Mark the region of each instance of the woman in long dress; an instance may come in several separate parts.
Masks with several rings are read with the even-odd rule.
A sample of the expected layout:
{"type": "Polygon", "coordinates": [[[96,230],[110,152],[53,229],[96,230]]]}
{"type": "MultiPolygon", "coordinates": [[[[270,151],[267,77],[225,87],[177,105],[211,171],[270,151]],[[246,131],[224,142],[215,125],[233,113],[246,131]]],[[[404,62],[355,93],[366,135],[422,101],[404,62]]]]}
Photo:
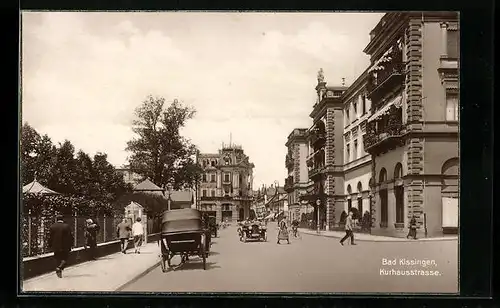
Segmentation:
{"type": "Polygon", "coordinates": [[[279,230],[278,235],[277,244],[280,244],[280,240],[287,240],[287,243],[290,244],[289,239],[289,234],[287,228],[286,221],[286,217],[282,217],[284,218],[279,222],[278,227],[279,225],[279,230]]]}

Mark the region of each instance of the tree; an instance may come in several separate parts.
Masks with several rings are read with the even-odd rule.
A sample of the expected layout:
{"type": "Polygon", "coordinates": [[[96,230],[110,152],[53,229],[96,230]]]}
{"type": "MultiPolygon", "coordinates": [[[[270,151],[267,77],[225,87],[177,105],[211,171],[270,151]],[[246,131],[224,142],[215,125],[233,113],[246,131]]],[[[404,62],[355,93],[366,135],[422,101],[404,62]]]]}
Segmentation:
{"type": "Polygon", "coordinates": [[[52,175],[48,182],[49,187],[54,190],[60,193],[67,194],[76,194],[76,175],[77,173],[76,162],[74,158],[75,154],[75,149],[73,145],[69,140],[65,140],[63,143],[59,143],[59,147],[57,149],[55,157],[56,158],[56,162],[52,169],[52,175]]]}
{"type": "Polygon", "coordinates": [[[49,180],[52,176],[52,169],[56,163],[55,159],[57,150],[55,146],[47,135],[42,136],[33,128],[28,123],[24,123],[21,132],[21,150],[20,148],[21,155],[21,177],[23,186],[33,181],[36,173],[37,180],[43,185],[47,185],[49,180]]]}
{"type": "Polygon", "coordinates": [[[112,202],[118,198],[121,195],[131,190],[130,186],[126,185],[122,176],[116,172],[115,168],[107,161],[107,154],[101,153],[95,153],[92,167],[94,183],[94,192],[97,199],[108,202],[112,202]]]}
{"type": "Polygon", "coordinates": [[[132,171],[151,179],[156,184],[165,188],[168,183],[172,184],[175,190],[185,186],[193,188],[200,179],[202,170],[196,163],[193,158],[197,153],[197,148],[187,139],[180,135],[180,129],[185,126],[186,122],[194,117],[195,111],[192,107],[186,106],[175,100],[165,109],[165,99],[149,96],[135,111],[136,118],[133,123],[133,130],[137,137],[128,142],[126,150],[132,153],[129,160],[132,171]]]}

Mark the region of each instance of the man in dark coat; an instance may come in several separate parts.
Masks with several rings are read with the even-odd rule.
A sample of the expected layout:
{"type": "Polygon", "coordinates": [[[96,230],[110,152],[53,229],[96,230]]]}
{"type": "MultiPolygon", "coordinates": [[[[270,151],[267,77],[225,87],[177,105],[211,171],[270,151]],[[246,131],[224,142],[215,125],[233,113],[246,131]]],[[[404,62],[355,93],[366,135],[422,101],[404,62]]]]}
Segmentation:
{"type": "Polygon", "coordinates": [[[116,232],[117,232],[117,237],[120,239],[121,243],[121,252],[126,255],[126,251],[128,246],[128,241],[130,237],[131,233],[131,227],[129,223],[127,218],[124,218],[120,224],[118,224],[116,232]]]}
{"type": "Polygon", "coordinates": [[[73,235],[70,226],[64,222],[62,215],[57,215],[56,222],[50,227],[49,240],[49,244],[54,252],[54,257],[56,261],[57,265],[56,269],[56,273],[59,278],[62,278],[62,272],[66,265],[71,249],[73,245],[73,235]]]}

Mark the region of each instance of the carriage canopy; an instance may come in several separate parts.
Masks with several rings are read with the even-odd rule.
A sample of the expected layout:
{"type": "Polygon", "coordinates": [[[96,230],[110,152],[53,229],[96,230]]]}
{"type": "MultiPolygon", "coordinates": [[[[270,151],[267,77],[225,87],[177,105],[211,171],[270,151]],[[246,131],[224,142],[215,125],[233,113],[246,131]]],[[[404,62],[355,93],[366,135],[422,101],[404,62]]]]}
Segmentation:
{"type": "Polygon", "coordinates": [[[175,210],[165,211],[163,215],[162,222],[162,233],[178,233],[187,232],[198,231],[202,230],[202,219],[201,212],[195,209],[177,209],[175,210]]]}

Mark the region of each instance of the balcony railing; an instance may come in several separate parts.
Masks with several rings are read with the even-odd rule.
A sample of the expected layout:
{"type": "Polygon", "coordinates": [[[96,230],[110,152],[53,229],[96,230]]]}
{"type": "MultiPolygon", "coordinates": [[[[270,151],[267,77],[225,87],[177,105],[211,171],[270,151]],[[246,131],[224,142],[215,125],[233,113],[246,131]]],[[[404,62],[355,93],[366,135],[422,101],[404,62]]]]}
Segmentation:
{"type": "Polygon", "coordinates": [[[379,132],[373,131],[367,132],[364,136],[364,145],[365,149],[369,152],[373,151],[380,146],[384,145],[388,147],[402,145],[401,137],[405,132],[405,126],[399,123],[389,125],[385,128],[379,132]]]}
{"type": "Polygon", "coordinates": [[[376,77],[372,76],[369,80],[367,86],[368,96],[374,103],[378,101],[381,96],[388,90],[393,88],[397,85],[402,85],[404,80],[405,70],[406,64],[402,62],[390,62],[384,64],[383,69],[376,71],[376,77]]]}
{"type": "Polygon", "coordinates": [[[326,140],[326,136],[325,132],[317,131],[311,133],[310,138],[311,144],[314,146],[321,146],[326,140]]]}
{"type": "Polygon", "coordinates": [[[318,175],[322,172],[325,166],[324,164],[318,164],[311,168],[310,167],[308,174],[310,179],[311,178],[316,177],[318,175]]]}
{"type": "Polygon", "coordinates": [[[287,168],[292,168],[294,165],[294,159],[288,154],[287,153],[285,160],[285,164],[287,168]]]}
{"type": "Polygon", "coordinates": [[[293,176],[290,176],[285,179],[284,190],[287,192],[289,192],[293,190],[294,181],[293,176]]]}

